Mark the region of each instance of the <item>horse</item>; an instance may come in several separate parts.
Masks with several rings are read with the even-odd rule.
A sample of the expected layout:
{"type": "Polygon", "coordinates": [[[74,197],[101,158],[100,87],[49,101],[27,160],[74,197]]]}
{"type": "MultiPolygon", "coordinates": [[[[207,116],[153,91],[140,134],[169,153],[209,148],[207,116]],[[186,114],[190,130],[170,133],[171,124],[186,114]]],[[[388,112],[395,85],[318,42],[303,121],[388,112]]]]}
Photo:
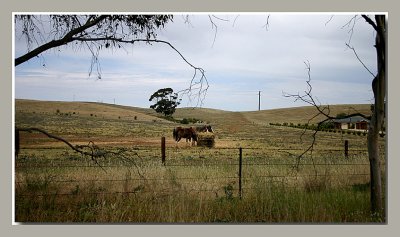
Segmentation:
{"type": "Polygon", "coordinates": [[[186,138],[186,142],[191,141],[193,146],[197,140],[197,134],[195,129],[191,127],[189,128],[176,127],[173,131],[173,137],[177,144],[182,138],[186,138]],[[193,138],[193,142],[192,140],[193,138]]]}
{"type": "Polygon", "coordinates": [[[196,132],[209,132],[214,133],[213,129],[212,129],[211,125],[203,125],[205,126],[196,127],[196,132]]]}

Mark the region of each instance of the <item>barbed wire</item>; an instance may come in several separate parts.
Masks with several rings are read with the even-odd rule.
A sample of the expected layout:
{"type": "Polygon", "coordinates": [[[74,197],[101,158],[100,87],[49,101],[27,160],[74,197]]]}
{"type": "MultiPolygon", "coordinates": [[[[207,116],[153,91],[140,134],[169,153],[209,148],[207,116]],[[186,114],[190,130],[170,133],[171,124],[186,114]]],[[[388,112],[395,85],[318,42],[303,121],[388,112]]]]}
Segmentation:
{"type": "MultiPolygon", "coordinates": [[[[28,165],[16,165],[16,169],[39,168],[99,168],[95,165],[65,165],[61,164],[41,165],[32,164],[28,165]]],[[[207,164],[167,164],[163,167],[206,167],[227,166],[239,166],[239,163],[209,163],[207,164]]],[[[369,166],[369,163],[312,163],[303,163],[299,166],[369,166]]],[[[242,166],[293,166],[295,163],[242,163],[242,166]]],[[[129,166],[125,165],[102,165],[103,168],[118,168],[125,167],[127,168],[135,166],[129,166]]],[[[380,164],[385,166],[385,163],[380,164]]]]}
{"type": "MultiPolygon", "coordinates": [[[[211,189],[193,189],[195,188],[188,189],[184,188],[176,189],[172,188],[159,190],[145,190],[121,191],[107,192],[103,191],[95,192],[84,192],[80,191],[76,193],[72,191],[67,193],[60,193],[56,192],[48,193],[43,193],[17,194],[16,197],[35,197],[58,196],[67,196],[90,195],[120,195],[145,193],[170,194],[177,192],[220,192],[224,191],[225,185],[217,188],[211,189]]],[[[271,178],[269,179],[278,178],[290,179],[297,178],[302,178],[318,176],[318,177],[337,176],[369,176],[369,173],[357,173],[353,174],[337,174],[335,175],[331,174],[317,175],[313,174],[288,177],[283,175],[276,175],[258,176],[247,178],[243,178],[243,180],[248,180],[256,178],[271,178]]],[[[171,179],[146,179],[149,180],[170,181],[184,179],[199,179],[203,180],[205,178],[175,178],[171,179]]],[[[259,190],[259,187],[243,187],[242,190],[259,190]]],[[[237,179],[237,177],[217,177],[212,179],[237,179]]],[[[294,184],[291,186],[285,183],[285,187],[293,188],[297,188],[299,186],[294,184]]],[[[101,180],[104,181],[111,181],[126,182],[126,180],[101,180]]],[[[239,191],[239,189],[231,186],[230,191],[239,191]]],[[[142,180],[140,179],[128,179],[131,180],[142,180]]],[[[73,182],[71,181],[59,181],[62,182],[73,182]]],[[[76,180],[77,182],[81,182],[83,180],[76,180]]],[[[347,186],[353,186],[353,184],[348,184],[347,186]]],[[[276,182],[282,182],[281,180],[276,182]]],[[[91,180],[90,181],[97,181],[95,180],[91,180]]],[[[89,180],[84,180],[88,182],[89,180]]]]}
{"type": "MultiPolygon", "coordinates": [[[[367,173],[351,173],[349,174],[309,174],[293,176],[279,175],[261,175],[250,177],[245,177],[241,180],[250,180],[256,178],[295,178],[316,177],[339,176],[367,176],[371,174],[367,173]]],[[[70,180],[52,180],[48,183],[78,183],[83,182],[81,183],[88,182],[116,182],[139,181],[143,181],[143,178],[126,178],[124,179],[84,179],[78,180],[74,179],[70,180]]],[[[224,176],[222,177],[185,177],[163,178],[146,178],[147,181],[166,181],[187,180],[213,180],[234,179],[238,179],[238,176],[224,176]]],[[[16,181],[15,184],[22,184],[27,183],[24,181],[16,181]]]]}
{"type": "MultiPolygon", "coordinates": [[[[201,188],[199,189],[188,189],[184,187],[180,189],[170,188],[171,189],[149,190],[117,191],[91,191],[87,192],[73,190],[66,193],[51,192],[53,193],[24,193],[18,190],[21,186],[29,184],[29,180],[15,181],[18,186],[16,190],[16,198],[25,197],[37,197],[75,195],[128,195],[142,193],[159,193],[164,194],[174,192],[214,192],[217,196],[217,192],[224,192],[224,187],[208,189],[201,188]]],[[[186,177],[156,178],[145,177],[139,172],[140,177],[112,179],[68,179],[48,180],[48,184],[55,183],[63,183],[70,184],[75,183],[78,185],[84,183],[96,183],[107,182],[111,183],[136,181],[145,182],[153,181],[168,182],[178,182],[183,185],[193,183],[197,180],[206,182],[212,180],[232,180],[237,181],[239,178],[235,169],[235,175],[208,177],[186,177]]],[[[49,168],[53,169],[74,168],[94,168],[98,169],[99,165],[90,163],[88,164],[79,164],[83,161],[79,159],[66,160],[58,159],[43,159],[43,162],[35,162],[41,160],[37,158],[33,160],[26,159],[18,159],[15,164],[15,170],[24,169],[44,169],[49,168]],[[74,162],[78,163],[76,164],[70,164],[74,162]]],[[[333,173],[317,174],[301,174],[297,173],[284,175],[255,175],[249,171],[249,176],[240,177],[246,183],[251,180],[258,179],[268,179],[272,182],[281,182],[285,183],[285,187],[289,185],[288,179],[299,179],[313,177],[319,177],[340,176],[344,177],[365,176],[369,176],[369,173],[357,173],[337,174],[333,173]]],[[[179,163],[175,163],[171,160],[166,165],[162,165],[160,159],[159,167],[169,168],[178,167],[193,167],[198,168],[221,167],[227,166],[238,167],[239,161],[231,161],[240,158],[235,156],[217,154],[218,158],[231,160],[230,162],[222,161],[218,162],[210,162],[204,157],[195,158],[185,162],[179,163]]],[[[113,168],[133,168],[139,170],[146,167],[148,160],[144,161],[142,156],[139,156],[137,152],[155,151],[161,149],[157,147],[145,148],[134,147],[132,148],[134,155],[140,158],[141,160],[132,164],[128,162],[117,162],[109,159],[99,163],[102,169],[113,168]]],[[[259,154],[244,153],[246,157],[241,166],[287,166],[292,167],[296,162],[276,162],[275,158],[259,154]],[[256,162],[250,159],[261,159],[265,160],[261,162],[256,162]],[[274,160],[265,162],[266,158],[274,160]],[[251,160],[246,162],[247,158],[251,160]]],[[[345,159],[343,163],[301,163],[300,166],[336,166],[340,167],[345,166],[369,166],[369,163],[352,162],[345,159]]],[[[298,148],[276,148],[246,147],[242,150],[247,151],[257,150],[285,152],[292,154],[288,151],[301,151],[304,149],[298,148]]],[[[239,150],[238,146],[234,148],[228,147],[212,148],[218,150],[239,150]]],[[[343,152],[343,149],[323,149],[324,152],[343,152]]],[[[348,152],[368,152],[364,149],[353,149],[348,152]]],[[[150,158],[152,163],[157,164],[158,160],[153,160],[156,156],[150,158]]],[[[251,190],[257,188],[247,187],[243,187],[242,190],[251,190]]],[[[239,189],[232,186],[230,191],[238,191],[239,189]]],[[[168,148],[168,150],[179,151],[175,148],[168,148]]],[[[291,184],[296,188],[298,185],[291,184]]],[[[213,184],[216,185],[225,185],[223,184],[213,184]]]]}
{"type": "MultiPolygon", "coordinates": [[[[242,147],[243,150],[254,150],[275,151],[289,151],[297,150],[302,151],[305,149],[303,148],[275,148],[267,147],[269,148],[261,147],[242,147]]],[[[58,150],[63,150],[66,148],[64,147],[22,147],[19,149],[24,150],[53,150],[51,149],[58,150]]],[[[153,152],[155,150],[160,150],[160,147],[152,146],[137,146],[139,147],[135,147],[131,148],[131,150],[136,151],[149,151],[153,152]]],[[[238,147],[214,147],[211,149],[216,150],[237,150],[240,148],[238,147]]],[[[343,151],[343,149],[314,149],[314,151],[343,151]]],[[[166,147],[167,150],[171,150],[182,149],[182,147],[177,148],[175,147],[166,147]]],[[[366,149],[353,149],[348,151],[363,151],[368,152],[368,150],[366,149]]],[[[210,148],[197,148],[198,150],[202,149],[207,150],[210,148]]],[[[248,139],[240,139],[242,140],[246,140],[248,139]]],[[[251,140],[250,137],[248,140],[251,140]]],[[[193,147],[190,148],[193,149],[193,147]]]]}

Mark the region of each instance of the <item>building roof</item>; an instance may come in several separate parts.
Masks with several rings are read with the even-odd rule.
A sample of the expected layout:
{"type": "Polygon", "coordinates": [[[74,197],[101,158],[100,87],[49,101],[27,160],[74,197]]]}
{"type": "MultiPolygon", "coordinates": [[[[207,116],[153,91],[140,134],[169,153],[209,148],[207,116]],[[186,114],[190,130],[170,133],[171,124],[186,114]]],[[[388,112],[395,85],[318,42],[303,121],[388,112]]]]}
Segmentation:
{"type": "Polygon", "coordinates": [[[353,123],[362,122],[364,121],[369,123],[369,120],[361,116],[354,116],[352,117],[340,119],[338,119],[332,120],[336,123],[353,123]]]}

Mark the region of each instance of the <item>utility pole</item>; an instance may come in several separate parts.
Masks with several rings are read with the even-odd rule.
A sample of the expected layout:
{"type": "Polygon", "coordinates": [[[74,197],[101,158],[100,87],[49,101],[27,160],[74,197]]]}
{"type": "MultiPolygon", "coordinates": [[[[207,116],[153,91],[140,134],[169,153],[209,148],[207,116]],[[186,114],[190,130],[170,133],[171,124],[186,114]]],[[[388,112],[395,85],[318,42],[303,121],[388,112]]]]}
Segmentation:
{"type": "Polygon", "coordinates": [[[260,94],[261,96],[261,91],[259,91],[258,94],[258,109],[260,112],[260,103],[261,99],[259,98],[261,98],[260,94]]]}

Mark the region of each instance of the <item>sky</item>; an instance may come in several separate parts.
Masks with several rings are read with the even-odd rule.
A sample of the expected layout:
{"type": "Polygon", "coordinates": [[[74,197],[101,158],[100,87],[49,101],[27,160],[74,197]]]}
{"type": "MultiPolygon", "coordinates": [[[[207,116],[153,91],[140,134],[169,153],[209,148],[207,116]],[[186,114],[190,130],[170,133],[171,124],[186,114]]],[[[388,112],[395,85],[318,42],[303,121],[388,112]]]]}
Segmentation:
{"type": "MultiPolygon", "coordinates": [[[[376,55],[374,45],[374,30],[359,16],[354,25],[346,25],[355,14],[277,13],[252,13],[190,14],[188,23],[182,15],[174,14],[173,22],[169,22],[162,30],[157,31],[157,39],[169,41],[193,66],[204,68],[209,86],[201,107],[235,111],[257,111],[260,90],[261,110],[302,106],[307,104],[283,96],[284,93],[294,94],[303,93],[307,88],[308,73],[305,62],[309,63],[312,88],[312,94],[320,104],[362,104],[373,103],[373,94],[371,88],[372,76],[363,66],[346,43],[354,47],[359,57],[372,73],[376,74],[376,55]],[[216,25],[211,24],[210,17],[216,25]]],[[[148,100],[152,94],[159,89],[170,87],[176,92],[189,87],[194,71],[172,48],[165,44],[155,43],[151,45],[145,44],[126,45],[123,50],[100,50],[101,79],[97,79],[96,73],[88,74],[91,63],[91,54],[86,50],[75,51],[70,47],[63,47],[56,50],[50,50],[35,58],[15,67],[14,80],[14,98],[59,101],[88,101],[110,103],[147,108],[153,103],[148,100]]],[[[14,52],[17,57],[27,52],[26,43],[15,34],[14,52]]],[[[183,95],[180,107],[188,107],[197,106],[197,102],[183,95]]]]}

